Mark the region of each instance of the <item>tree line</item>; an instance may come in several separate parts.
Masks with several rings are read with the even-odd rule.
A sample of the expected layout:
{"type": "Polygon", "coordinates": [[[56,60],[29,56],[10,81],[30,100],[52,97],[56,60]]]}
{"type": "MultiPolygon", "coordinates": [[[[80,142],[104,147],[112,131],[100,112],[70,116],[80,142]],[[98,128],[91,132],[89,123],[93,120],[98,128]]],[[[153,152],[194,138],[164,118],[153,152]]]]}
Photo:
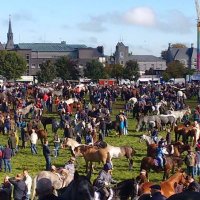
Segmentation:
{"type": "MultiPolygon", "coordinates": [[[[105,66],[97,60],[92,60],[86,63],[86,66],[84,67],[83,74],[81,74],[77,64],[75,60],[70,59],[69,57],[64,56],[59,58],[54,62],[50,60],[43,62],[40,66],[40,71],[37,72],[38,81],[44,83],[48,82],[52,82],[56,78],[60,78],[64,81],[71,80],[78,80],[82,76],[95,80],[106,78],[114,78],[118,80],[123,79],[136,80],[140,77],[139,70],[139,66],[137,62],[132,60],[126,62],[125,66],[118,64],[106,64],[105,66]]],[[[0,75],[4,76],[8,80],[14,79],[15,80],[21,77],[28,69],[27,63],[17,52],[9,51],[0,51],[0,75]]],[[[185,67],[180,61],[174,60],[176,61],[171,62],[167,64],[167,68],[162,75],[165,81],[171,78],[181,78],[187,75],[192,75],[195,71],[185,67]]],[[[151,70],[149,70],[145,73],[151,75],[155,72],[151,70]]]]}

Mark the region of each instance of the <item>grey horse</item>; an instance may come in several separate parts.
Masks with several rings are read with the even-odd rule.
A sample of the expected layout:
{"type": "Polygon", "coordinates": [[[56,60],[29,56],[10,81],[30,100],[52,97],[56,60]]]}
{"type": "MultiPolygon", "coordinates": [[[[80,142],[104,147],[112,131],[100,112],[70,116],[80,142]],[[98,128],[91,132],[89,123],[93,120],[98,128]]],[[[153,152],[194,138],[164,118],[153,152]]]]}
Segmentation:
{"type": "Polygon", "coordinates": [[[151,116],[141,116],[139,119],[136,130],[137,132],[144,128],[145,129],[147,129],[148,128],[150,124],[155,124],[159,130],[161,127],[161,120],[159,116],[157,115],[153,115],[151,116]]]}
{"type": "Polygon", "coordinates": [[[166,125],[170,125],[171,130],[174,130],[174,127],[176,123],[176,119],[174,115],[169,115],[171,114],[167,115],[159,115],[159,116],[161,120],[162,127],[165,127],[166,130],[166,125]]]}
{"type": "MultiPolygon", "coordinates": [[[[30,199],[34,200],[36,195],[36,193],[35,189],[36,189],[38,185],[37,184],[38,181],[45,178],[46,179],[50,180],[52,184],[53,190],[54,188],[54,192],[57,196],[57,194],[56,190],[58,190],[64,187],[67,187],[69,184],[73,179],[73,178],[68,171],[69,170],[63,169],[62,172],[62,177],[61,175],[57,173],[53,173],[49,171],[42,171],[33,179],[33,183],[32,190],[33,188],[32,198],[30,199]]],[[[42,186],[45,187],[45,185],[42,186]]]]}

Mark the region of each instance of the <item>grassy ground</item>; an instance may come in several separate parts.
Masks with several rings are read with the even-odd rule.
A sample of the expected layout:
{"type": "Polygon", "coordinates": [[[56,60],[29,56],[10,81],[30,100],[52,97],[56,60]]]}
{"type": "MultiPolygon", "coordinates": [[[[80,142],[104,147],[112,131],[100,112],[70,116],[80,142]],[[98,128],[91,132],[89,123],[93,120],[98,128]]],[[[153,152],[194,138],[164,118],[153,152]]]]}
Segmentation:
{"type": "MultiPolygon", "coordinates": [[[[128,171],[128,163],[126,159],[122,158],[113,160],[114,168],[113,172],[113,176],[116,180],[121,181],[138,175],[140,166],[141,159],[146,155],[146,143],[139,143],[139,136],[144,133],[140,132],[134,132],[136,125],[136,121],[132,119],[131,113],[128,119],[128,123],[129,127],[127,136],[122,136],[120,139],[113,130],[110,135],[106,138],[106,142],[114,146],[118,146],[127,145],[134,147],[137,152],[136,156],[134,158],[134,166],[132,171],[128,171]]],[[[39,140],[37,147],[38,147],[38,155],[31,155],[30,143],[26,149],[20,149],[18,154],[12,158],[11,162],[12,164],[12,173],[8,173],[0,172],[0,182],[7,175],[11,177],[16,175],[18,173],[22,173],[24,168],[28,168],[32,177],[38,172],[45,169],[45,162],[44,158],[42,154],[42,147],[39,140]]],[[[70,157],[69,149],[60,149],[60,155],[57,159],[52,156],[52,163],[58,167],[62,167],[67,162],[70,157]]],[[[150,180],[154,182],[158,182],[162,180],[162,173],[150,172],[150,180]]],[[[120,109],[123,109],[123,102],[119,101],[114,104],[113,109],[113,118],[118,113],[120,109]]],[[[78,162],[79,164],[77,168],[78,171],[83,174],[85,170],[85,166],[83,158],[78,158],[78,162]]],[[[48,125],[48,138],[51,150],[53,148],[53,135],[51,131],[51,127],[52,126],[48,125]]],[[[94,172],[92,176],[92,180],[95,178],[102,167],[102,164],[97,164],[94,172]]],[[[0,135],[0,144],[4,146],[7,142],[7,136],[0,135]]],[[[196,100],[194,99],[187,102],[192,107],[196,106],[196,100]]],[[[59,130],[60,137],[63,137],[63,131],[59,130]]],[[[160,133],[164,136],[165,132],[160,133]]],[[[21,140],[20,143],[21,146],[21,140]]]]}

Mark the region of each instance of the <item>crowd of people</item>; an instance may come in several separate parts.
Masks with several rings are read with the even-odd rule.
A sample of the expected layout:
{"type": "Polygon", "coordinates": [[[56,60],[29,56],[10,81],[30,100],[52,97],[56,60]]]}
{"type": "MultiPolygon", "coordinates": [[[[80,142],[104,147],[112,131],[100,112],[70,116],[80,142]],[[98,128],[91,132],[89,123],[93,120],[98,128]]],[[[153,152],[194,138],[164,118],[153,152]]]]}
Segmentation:
{"type": "MultiPolygon", "coordinates": [[[[138,120],[141,114],[148,114],[153,113],[156,109],[158,101],[165,100],[169,105],[169,107],[175,110],[180,110],[186,107],[185,98],[190,95],[198,96],[198,86],[192,83],[183,93],[180,89],[184,86],[176,86],[164,85],[126,86],[103,86],[93,87],[89,85],[86,89],[74,88],[70,85],[61,85],[62,92],[62,96],[54,96],[52,92],[43,92],[42,87],[32,86],[25,84],[21,84],[11,88],[5,86],[1,89],[0,104],[0,133],[8,137],[7,144],[0,146],[0,170],[10,174],[12,170],[11,158],[15,156],[21,148],[26,148],[30,146],[30,152],[33,156],[38,154],[38,145],[37,147],[38,137],[37,130],[42,116],[42,112],[50,113],[54,112],[58,113],[59,121],[58,127],[63,129],[63,133],[62,137],[73,138],[79,143],[84,143],[88,145],[94,145],[106,139],[109,135],[110,130],[115,129],[119,136],[123,136],[128,135],[128,116],[132,111],[132,116],[138,120]],[[118,97],[125,101],[124,108],[120,110],[116,116],[114,121],[112,121],[113,104],[117,101],[118,97]],[[28,121],[22,111],[23,109],[33,104],[30,110],[32,120],[36,125],[31,127],[31,133],[27,133],[28,121]],[[137,102],[134,105],[128,100],[133,97],[137,98],[137,102]],[[67,100],[73,98],[73,104],[67,104],[67,100]],[[39,114],[35,114],[37,109],[39,109],[39,114]],[[86,94],[90,97],[86,101],[86,94]],[[177,91],[181,91],[178,95],[177,91]],[[30,145],[26,142],[30,141],[30,145]]],[[[7,191],[9,198],[11,193],[11,185],[13,185],[15,199],[29,199],[31,192],[31,184],[32,180],[27,170],[23,170],[23,176],[20,174],[13,178],[5,177],[1,191],[7,191]]],[[[185,162],[187,167],[187,173],[193,177],[200,176],[200,140],[198,140],[195,151],[189,150],[185,158],[185,162]]],[[[111,178],[112,164],[106,163],[97,178],[94,184],[102,194],[104,199],[108,198],[109,192],[105,186],[117,182],[111,178]]],[[[158,145],[156,152],[156,156],[159,161],[160,167],[164,168],[164,160],[163,147],[171,143],[171,130],[168,128],[165,140],[158,141],[158,137],[159,133],[157,127],[151,127],[149,130],[152,138],[158,145]]],[[[57,173],[58,169],[52,165],[52,150],[49,145],[49,141],[45,139],[42,149],[46,164],[44,169],[50,171],[57,173]]],[[[53,155],[55,158],[60,156],[61,140],[60,135],[55,132],[53,139],[53,155]]],[[[73,175],[75,171],[74,156],[63,167],[73,175]]],[[[192,113],[192,120],[196,120],[196,127],[200,121],[200,106],[197,106],[192,113]]],[[[158,195],[160,188],[156,185],[151,187],[152,191],[152,197],[155,193],[158,195]]],[[[184,122],[190,121],[189,117],[185,115],[184,122]]],[[[162,112],[161,108],[158,112],[162,112]]]]}

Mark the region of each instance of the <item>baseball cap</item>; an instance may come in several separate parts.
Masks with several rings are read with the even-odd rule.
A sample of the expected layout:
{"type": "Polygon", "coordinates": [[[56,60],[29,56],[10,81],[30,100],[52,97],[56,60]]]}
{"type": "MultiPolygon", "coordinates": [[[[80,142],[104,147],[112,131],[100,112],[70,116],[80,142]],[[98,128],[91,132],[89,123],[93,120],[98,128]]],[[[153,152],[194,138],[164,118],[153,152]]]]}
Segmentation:
{"type": "Polygon", "coordinates": [[[161,189],[160,185],[156,184],[149,187],[152,189],[161,190],[161,189]]]}

